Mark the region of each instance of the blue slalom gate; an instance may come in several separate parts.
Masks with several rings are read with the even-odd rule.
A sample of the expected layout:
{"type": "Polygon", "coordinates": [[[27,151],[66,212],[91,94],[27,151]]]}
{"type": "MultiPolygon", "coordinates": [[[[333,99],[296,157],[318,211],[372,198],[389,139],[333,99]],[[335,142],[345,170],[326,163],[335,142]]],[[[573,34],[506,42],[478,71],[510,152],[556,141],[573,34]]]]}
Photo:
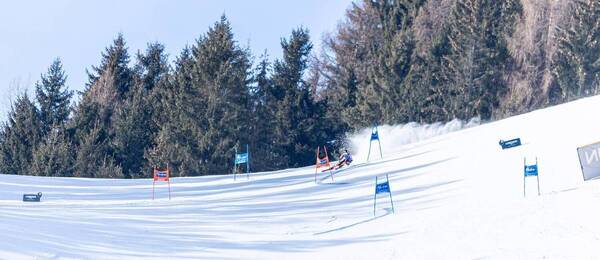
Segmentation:
{"type": "Polygon", "coordinates": [[[536,164],[531,165],[527,165],[526,158],[524,158],[524,190],[523,188],[524,193],[524,197],[526,197],[526,178],[529,177],[533,177],[535,176],[537,180],[538,196],[541,194],[540,191],[539,176],[538,161],[536,156],[535,163],[536,164]]]}
{"type": "Polygon", "coordinates": [[[370,157],[372,142],[377,141],[379,146],[380,156],[381,159],[382,157],[382,152],[381,148],[380,137],[378,133],[378,126],[374,126],[372,129],[370,139],[368,156],[367,157],[367,161],[369,161],[370,157]]]}
{"type": "Polygon", "coordinates": [[[246,152],[244,153],[238,153],[237,150],[237,146],[235,150],[234,165],[233,169],[234,181],[236,180],[236,174],[238,174],[238,165],[245,164],[246,166],[246,171],[247,179],[249,179],[250,167],[250,157],[249,148],[247,144],[246,147],[246,152]]]}
{"type": "Polygon", "coordinates": [[[392,207],[392,212],[395,213],[394,209],[394,205],[393,201],[390,187],[388,174],[386,174],[386,181],[382,183],[378,183],[378,178],[376,175],[375,185],[374,204],[374,208],[373,213],[375,217],[376,210],[376,206],[377,194],[389,193],[390,202],[392,207]]]}

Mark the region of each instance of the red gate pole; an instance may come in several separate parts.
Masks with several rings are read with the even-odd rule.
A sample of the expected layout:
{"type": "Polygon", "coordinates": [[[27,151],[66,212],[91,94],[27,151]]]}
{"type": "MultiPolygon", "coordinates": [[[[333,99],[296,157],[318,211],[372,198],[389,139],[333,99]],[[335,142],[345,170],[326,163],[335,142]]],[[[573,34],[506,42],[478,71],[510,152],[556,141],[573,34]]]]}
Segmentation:
{"type": "Polygon", "coordinates": [[[170,183],[170,179],[168,182],[169,196],[169,200],[171,200],[171,192],[170,183]]]}
{"type": "Polygon", "coordinates": [[[168,186],[169,196],[169,200],[171,200],[171,195],[170,180],[170,172],[171,174],[168,162],[167,164],[167,174],[168,186]]]}
{"type": "MultiPolygon", "coordinates": [[[[325,153],[328,166],[328,167],[332,167],[329,164],[329,159],[326,147],[325,145],[324,148],[325,153]]],[[[331,170],[328,172],[330,172],[330,176],[332,180],[332,182],[334,181],[333,178],[333,174],[331,170]]]]}
{"type": "Polygon", "coordinates": [[[317,176],[318,166],[320,162],[319,153],[320,148],[319,146],[316,150],[316,157],[315,174],[315,178],[314,180],[316,184],[317,181],[317,176]]]}

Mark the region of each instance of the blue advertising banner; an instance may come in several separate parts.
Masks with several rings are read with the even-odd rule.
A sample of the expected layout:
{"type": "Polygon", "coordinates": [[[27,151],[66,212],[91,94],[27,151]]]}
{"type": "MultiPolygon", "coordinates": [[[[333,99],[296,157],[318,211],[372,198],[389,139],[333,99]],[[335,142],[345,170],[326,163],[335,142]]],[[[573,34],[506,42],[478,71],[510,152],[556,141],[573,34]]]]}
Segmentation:
{"type": "Polygon", "coordinates": [[[161,171],[157,171],[156,174],[158,178],[166,178],[167,176],[167,172],[161,171]]]}
{"type": "Polygon", "coordinates": [[[383,193],[389,193],[390,191],[389,182],[387,182],[383,183],[377,184],[376,189],[376,194],[383,193]]]}
{"type": "Polygon", "coordinates": [[[537,165],[525,165],[524,168],[524,174],[526,177],[529,176],[537,176],[538,174],[538,170],[537,165]]]}
{"type": "Polygon", "coordinates": [[[522,145],[521,144],[521,142],[520,138],[516,138],[506,141],[500,140],[500,142],[499,143],[502,148],[503,149],[507,149],[522,145]]]}
{"type": "Polygon", "coordinates": [[[23,201],[26,202],[39,202],[41,201],[42,193],[40,192],[36,194],[23,194],[23,201]]]}
{"type": "Polygon", "coordinates": [[[374,131],[376,132],[372,132],[371,137],[371,141],[378,140],[379,140],[379,138],[377,130],[374,131]]]}
{"type": "Polygon", "coordinates": [[[248,153],[244,153],[240,154],[236,154],[235,159],[235,164],[239,164],[246,163],[248,160],[248,153]]]}

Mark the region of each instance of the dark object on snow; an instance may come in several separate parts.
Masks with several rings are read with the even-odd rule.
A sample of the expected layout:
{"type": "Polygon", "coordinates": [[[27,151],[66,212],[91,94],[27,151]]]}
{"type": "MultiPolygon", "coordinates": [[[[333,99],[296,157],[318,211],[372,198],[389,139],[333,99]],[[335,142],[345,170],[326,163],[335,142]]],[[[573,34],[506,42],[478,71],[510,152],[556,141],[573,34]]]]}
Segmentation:
{"type": "Polygon", "coordinates": [[[26,202],[40,202],[42,195],[41,191],[36,194],[24,194],[23,197],[23,201],[26,202]]]}
{"type": "Polygon", "coordinates": [[[502,148],[503,149],[507,149],[512,148],[518,146],[522,145],[521,144],[520,138],[516,138],[506,141],[500,140],[499,143],[502,148]]]}

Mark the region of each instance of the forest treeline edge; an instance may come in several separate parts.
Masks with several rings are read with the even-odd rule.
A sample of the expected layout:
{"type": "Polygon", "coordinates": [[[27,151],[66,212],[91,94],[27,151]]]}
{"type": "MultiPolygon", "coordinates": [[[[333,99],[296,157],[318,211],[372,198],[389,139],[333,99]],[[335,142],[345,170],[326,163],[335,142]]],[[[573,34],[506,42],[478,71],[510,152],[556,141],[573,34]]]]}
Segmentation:
{"type": "Polygon", "coordinates": [[[234,150],[243,151],[247,143],[250,147],[252,171],[266,171],[314,164],[316,146],[327,144],[334,155],[344,146],[344,137],[347,132],[377,124],[428,123],[478,117],[487,122],[596,94],[600,87],[600,2],[596,0],[507,0],[499,2],[490,0],[399,0],[389,1],[363,0],[352,3],[334,31],[322,38],[322,49],[315,50],[307,29],[298,27],[281,40],[282,58],[271,60],[266,52],[259,57],[253,57],[250,50],[236,42],[230,23],[225,16],[216,22],[191,45],[183,49],[171,63],[162,43],[148,43],[146,50],[130,53],[124,35],[119,34],[102,53],[100,63],[88,70],[89,80],[81,93],[73,93],[66,85],[67,76],[58,57],[36,83],[33,95],[21,94],[13,102],[7,119],[0,128],[0,173],[43,176],[116,178],[150,178],[151,166],[170,166],[174,176],[199,176],[231,173],[234,150]]]}

